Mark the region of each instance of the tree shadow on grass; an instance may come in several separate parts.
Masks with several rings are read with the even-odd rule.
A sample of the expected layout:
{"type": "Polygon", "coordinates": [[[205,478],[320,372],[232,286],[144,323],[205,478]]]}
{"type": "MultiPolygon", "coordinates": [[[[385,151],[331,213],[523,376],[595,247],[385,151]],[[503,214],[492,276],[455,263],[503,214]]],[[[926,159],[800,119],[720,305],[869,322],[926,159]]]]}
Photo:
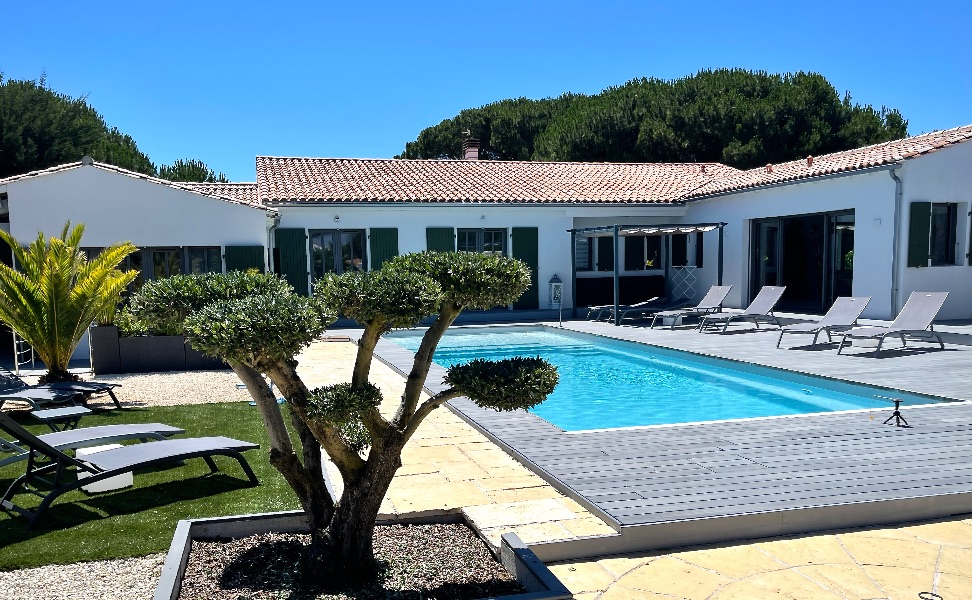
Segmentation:
{"type": "MultiPolygon", "coordinates": [[[[198,499],[250,487],[250,482],[221,472],[113,492],[90,495],[80,492],[71,492],[57,499],[33,529],[26,529],[26,518],[11,512],[0,513],[0,539],[10,544],[37,538],[49,533],[74,527],[93,521],[144,512],[180,502],[198,499]]],[[[19,503],[30,498],[29,494],[21,493],[13,500],[19,503]]],[[[0,489],[6,490],[12,480],[0,481],[0,489]]],[[[25,505],[32,509],[38,504],[38,500],[25,505]]],[[[139,473],[146,473],[151,470],[140,470],[139,473]]]]}

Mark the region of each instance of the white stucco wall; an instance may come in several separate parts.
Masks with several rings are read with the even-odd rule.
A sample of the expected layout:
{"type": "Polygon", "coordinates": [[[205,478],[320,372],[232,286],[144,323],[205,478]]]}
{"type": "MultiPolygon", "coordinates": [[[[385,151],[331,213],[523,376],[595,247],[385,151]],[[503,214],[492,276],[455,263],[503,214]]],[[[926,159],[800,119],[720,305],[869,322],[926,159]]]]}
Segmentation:
{"type": "MultiPolygon", "coordinates": [[[[540,308],[545,309],[549,304],[549,281],[556,273],[564,282],[564,309],[574,306],[570,288],[571,256],[569,229],[582,226],[577,224],[600,214],[605,223],[614,223],[625,218],[643,222],[646,215],[657,215],[661,212],[679,214],[685,210],[680,207],[579,207],[559,205],[538,206],[425,205],[384,204],[380,205],[330,205],[280,206],[280,228],[328,229],[360,229],[393,227],[398,229],[400,254],[427,250],[426,227],[507,229],[508,237],[512,227],[538,227],[538,275],[540,308]],[[623,217],[611,216],[622,212],[623,217]]],[[[511,240],[507,237],[507,252],[511,247],[511,240]]],[[[666,222],[676,221],[675,217],[669,217],[666,222]]]]}
{"type": "Polygon", "coordinates": [[[0,188],[8,194],[11,234],[21,242],[30,242],[41,231],[48,235],[58,235],[67,221],[86,224],[83,245],[95,247],[128,240],[140,247],[165,246],[266,245],[265,211],[204,196],[92,166],[83,166],[72,170],[12,182],[0,188]]]}
{"type": "Polygon", "coordinates": [[[912,291],[949,291],[949,296],[938,316],[939,320],[972,318],[972,269],[966,256],[969,251],[969,212],[972,207],[972,143],[962,143],[906,162],[899,171],[902,187],[901,240],[902,253],[898,269],[899,276],[898,309],[903,305],[912,291]],[[910,203],[921,201],[939,203],[958,203],[956,235],[955,265],[918,268],[907,268],[907,248],[910,223],[910,203]]]}
{"type": "MultiPolygon", "coordinates": [[[[731,284],[733,288],[726,302],[727,306],[742,307],[749,303],[750,239],[752,219],[846,210],[855,210],[855,241],[853,295],[872,297],[864,314],[866,318],[888,318],[891,314],[891,269],[894,241],[894,182],[885,170],[835,178],[805,181],[795,184],[742,192],[689,203],[686,222],[705,222],[720,221],[728,223],[724,230],[724,284],[731,284]]],[[[705,244],[705,265],[716,265],[718,244],[705,244]]],[[[702,288],[715,284],[716,271],[707,268],[702,275],[702,288]]]]}

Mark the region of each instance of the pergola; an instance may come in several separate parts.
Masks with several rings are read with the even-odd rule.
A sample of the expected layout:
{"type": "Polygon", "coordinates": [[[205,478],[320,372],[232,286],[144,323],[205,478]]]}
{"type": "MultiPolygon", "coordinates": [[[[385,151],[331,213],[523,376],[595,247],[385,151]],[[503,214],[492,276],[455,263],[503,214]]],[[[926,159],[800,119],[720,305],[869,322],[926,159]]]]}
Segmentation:
{"type": "MultiPolygon", "coordinates": [[[[614,268],[613,273],[614,311],[614,325],[620,325],[619,299],[620,291],[620,267],[619,238],[630,236],[664,236],[665,256],[670,257],[670,237],[677,234],[702,233],[718,230],[718,268],[717,275],[718,285],[722,285],[723,273],[723,229],[728,223],[718,221],[718,223],[642,225],[611,225],[567,230],[571,233],[571,264],[572,268],[571,287],[573,301],[572,316],[577,317],[576,299],[577,295],[576,243],[577,237],[588,238],[613,237],[614,268]]],[[[665,278],[669,281],[670,258],[665,263],[665,278]]]]}

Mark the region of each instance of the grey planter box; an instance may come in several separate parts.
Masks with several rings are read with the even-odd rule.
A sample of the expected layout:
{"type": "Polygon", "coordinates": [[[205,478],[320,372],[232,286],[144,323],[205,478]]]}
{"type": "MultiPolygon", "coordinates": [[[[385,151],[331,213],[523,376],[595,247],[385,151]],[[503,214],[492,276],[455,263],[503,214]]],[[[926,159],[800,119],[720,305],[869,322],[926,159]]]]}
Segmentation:
{"type": "Polygon", "coordinates": [[[226,369],[227,365],[223,361],[205,356],[188,345],[183,336],[154,336],[120,337],[116,326],[96,326],[89,329],[89,337],[91,352],[91,366],[95,374],[160,372],[226,369]]]}
{"type": "MultiPolygon", "coordinates": [[[[179,521],[154,598],[156,600],[177,600],[181,590],[181,585],[193,539],[220,538],[236,538],[270,532],[286,533],[307,531],[307,523],[303,511],[282,512],[179,521]]],[[[503,534],[499,560],[527,591],[522,594],[497,597],[490,600],[569,600],[573,598],[572,594],[514,533],[503,534]]],[[[437,522],[464,522],[460,512],[448,512],[436,515],[423,514],[415,516],[403,515],[395,519],[379,519],[378,524],[411,524],[437,522]]]]}

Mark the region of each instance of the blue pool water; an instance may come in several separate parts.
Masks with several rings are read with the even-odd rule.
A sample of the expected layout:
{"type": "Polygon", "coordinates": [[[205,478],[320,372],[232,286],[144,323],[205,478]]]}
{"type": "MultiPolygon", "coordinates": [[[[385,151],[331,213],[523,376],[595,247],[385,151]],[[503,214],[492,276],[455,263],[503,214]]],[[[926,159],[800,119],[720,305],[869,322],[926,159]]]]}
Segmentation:
{"type": "MultiPolygon", "coordinates": [[[[530,412],[568,431],[800,414],[859,409],[875,409],[875,418],[885,418],[893,404],[874,396],[893,395],[904,399],[905,406],[937,402],[936,398],[907,394],[830,380],[644,345],[549,329],[507,327],[503,328],[453,329],[444,336],[434,357],[435,362],[446,367],[479,358],[498,359],[520,356],[541,356],[558,367],[560,383],[548,400],[530,412]]],[[[423,331],[404,331],[389,334],[390,340],[412,351],[417,350],[423,331]]]]}

